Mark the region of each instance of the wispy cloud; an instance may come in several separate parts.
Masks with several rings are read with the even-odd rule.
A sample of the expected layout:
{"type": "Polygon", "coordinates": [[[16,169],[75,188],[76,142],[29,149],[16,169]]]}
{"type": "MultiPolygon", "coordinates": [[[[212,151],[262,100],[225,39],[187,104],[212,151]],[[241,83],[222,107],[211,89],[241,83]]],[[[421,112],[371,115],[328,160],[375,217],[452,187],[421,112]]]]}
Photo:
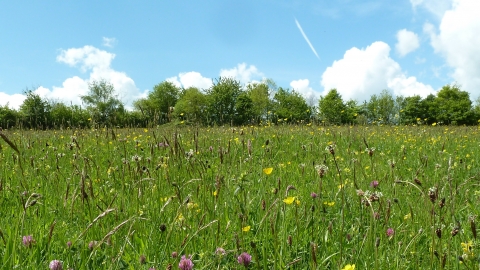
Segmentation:
{"type": "Polygon", "coordinates": [[[307,36],[303,30],[300,24],[296,18],[295,19],[296,24],[302,35],[310,47],[311,49],[318,59],[320,59],[315,49],[309,40],[307,36]]]}
{"type": "Polygon", "coordinates": [[[103,44],[104,46],[112,48],[116,43],[117,42],[116,38],[113,38],[103,37],[103,44]]]}

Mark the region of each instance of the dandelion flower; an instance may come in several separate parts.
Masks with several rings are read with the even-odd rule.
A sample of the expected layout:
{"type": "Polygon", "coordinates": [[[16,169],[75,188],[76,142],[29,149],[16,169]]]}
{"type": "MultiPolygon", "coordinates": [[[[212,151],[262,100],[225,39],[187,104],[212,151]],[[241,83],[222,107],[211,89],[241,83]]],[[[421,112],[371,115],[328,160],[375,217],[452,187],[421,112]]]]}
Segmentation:
{"type": "Polygon", "coordinates": [[[273,169],[274,168],[271,167],[263,169],[263,171],[266,175],[270,175],[272,173],[273,169]]]}
{"type": "Polygon", "coordinates": [[[293,203],[295,201],[295,197],[288,197],[284,199],[283,202],[289,205],[293,203]]]}

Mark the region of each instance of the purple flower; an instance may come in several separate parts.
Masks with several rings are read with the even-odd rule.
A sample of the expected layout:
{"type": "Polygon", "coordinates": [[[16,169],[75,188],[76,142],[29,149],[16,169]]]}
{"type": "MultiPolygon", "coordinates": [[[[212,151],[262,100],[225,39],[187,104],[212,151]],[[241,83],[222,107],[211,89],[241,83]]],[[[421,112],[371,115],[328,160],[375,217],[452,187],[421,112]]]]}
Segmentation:
{"type": "Polygon", "coordinates": [[[311,195],[312,198],[314,199],[318,197],[318,195],[314,192],[312,192],[311,195]]]}
{"type": "Polygon", "coordinates": [[[238,263],[241,265],[245,266],[246,267],[250,264],[251,260],[251,255],[245,252],[244,252],[240,254],[237,259],[238,259],[238,263]]]}
{"type": "Polygon", "coordinates": [[[388,228],[386,232],[386,234],[389,238],[390,237],[394,235],[394,230],[392,228],[388,228]]]}
{"type": "Polygon", "coordinates": [[[379,183],[377,180],[375,180],[370,183],[370,187],[374,188],[375,189],[378,187],[379,183]]]}
{"type": "Polygon", "coordinates": [[[220,248],[217,248],[215,252],[217,254],[215,255],[219,255],[222,256],[226,254],[226,252],[223,248],[219,247],[220,248]]]}
{"type": "Polygon", "coordinates": [[[70,242],[69,240],[66,244],[68,248],[71,248],[72,244],[71,240],[70,242]]]}
{"type": "Polygon", "coordinates": [[[173,251],[171,255],[172,257],[173,258],[179,257],[178,256],[178,254],[175,250],[174,253],[173,251]]]}
{"type": "Polygon", "coordinates": [[[90,241],[88,245],[89,250],[93,250],[97,244],[97,241],[90,241]]]}
{"type": "Polygon", "coordinates": [[[35,242],[35,240],[34,240],[32,235],[26,235],[28,236],[23,236],[22,241],[23,245],[28,248],[32,247],[32,246],[35,242]]]}
{"type": "Polygon", "coordinates": [[[192,261],[191,262],[191,257],[190,255],[187,259],[185,255],[183,255],[179,263],[179,269],[184,270],[192,270],[194,265],[192,261]]]}
{"type": "Polygon", "coordinates": [[[52,260],[49,265],[49,269],[52,270],[62,270],[63,268],[62,262],[58,260],[52,260]]]}

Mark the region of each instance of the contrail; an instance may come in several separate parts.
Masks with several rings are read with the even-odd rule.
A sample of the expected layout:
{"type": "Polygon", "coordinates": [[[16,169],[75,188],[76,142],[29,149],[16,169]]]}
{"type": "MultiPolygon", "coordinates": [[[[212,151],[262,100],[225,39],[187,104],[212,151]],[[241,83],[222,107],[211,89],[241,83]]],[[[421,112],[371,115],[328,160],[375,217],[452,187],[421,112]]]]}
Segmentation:
{"type": "Polygon", "coordinates": [[[295,21],[298,28],[306,41],[310,47],[311,49],[318,59],[320,59],[315,49],[309,40],[307,36],[304,32],[300,24],[295,17],[295,21]]]}

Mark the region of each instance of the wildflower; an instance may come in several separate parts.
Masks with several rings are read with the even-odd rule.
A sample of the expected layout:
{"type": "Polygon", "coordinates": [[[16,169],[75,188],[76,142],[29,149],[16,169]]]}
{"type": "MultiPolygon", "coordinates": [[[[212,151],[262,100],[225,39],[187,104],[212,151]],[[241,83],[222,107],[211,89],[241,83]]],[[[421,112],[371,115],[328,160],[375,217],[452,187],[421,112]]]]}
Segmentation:
{"type": "Polygon", "coordinates": [[[215,254],[218,255],[222,256],[226,254],[226,253],[225,249],[224,249],[220,247],[216,249],[215,254]]]}
{"type": "Polygon", "coordinates": [[[135,156],[132,156],[132,161],[137,162],[139,162],[141,159],[141,157],[137,155],[133,155],[135,156]]]}
{"type": "Polygon", "coordinates": [[[237,259],[239,264],[245,266],[247,268],[251,261],[251,255],[245,252],[244,252],[240,254],[237,259]]]}
{"type": "Polygon", "coordinates": [[[335,202],[331,201],[333,202],[329,202],[325,201],[323,204],[330,207],[335,205],[335,202]]]}
{"type": "Polygon", "coordinates": [[[52,270],[62,270],[63,268],[62,262],[58,260],[52,260],[49,264],[49,269],[52,270]]]}
{"type": "Polygon", "coordinates": [[[143,255],[140,255],[139,259],[139,263],[143,265],[144,263],[145,265],[146,260],[146,256],[142,254],[143,255]]]}
{"type": "Polygon", "coordinates": [[[92,249],[96,246],[97,242],[98,241],[90,241],[88,245],[89,250],[94,250],[92,249]]]}
{"type": "Polygon", "coordinates": [[[28,248],[32,247],[32,246],[35,242],[35,240],[34,240],[32,235],[26,235],[28,236],[23,236],[22,241],[23,245],[28,248]]]}
{"type": "Polygon", "coordinates": [[[284,199],[283,202],[289,205],[293,203],[295,201],[295,197],[288,197],[284,199]]]}
{"type": "Polygon", "coordinates": [[[351,264],[353,265],[349,264],[345,265],[347,266],[343,266],[345,267],[341,269],[344,270],[354,270],[355,268],[355,264],[351,264]]]}
{"type": "Polygon", "coordinates": [[[272,173],[273,169],[274,168],[271,167],[263,169],[263,171],[266,175],[270,175],[272,173]]]}
{"type": "Polygon", "coordinates": [[[242,231],[245,232],[249,232],[251,228],[251,226],[246,226],[242,228],[242,231]]]}
{"type": "Polygon", "coordinates": [[[325,150],[330,152],[330,154],[335,155],[335,144],[331,144],[327,146],[325,150]]]}
{"type": "Polygon", "coordinates": [[[468,241],[470,242],[463,243],[463,242],[461,243],[462,249],[464,253],[462,256],[463,259],[467,260],[474,257],[473,249],[473,245],[472,241],[468,241]]]}
{"type": "Polygon", "coordinates": [[[172,257],[173,258],[179,257],[178,256],[178,254],[175,250],[174,253],[173,251],[171,255],[172,257]]]}
{"type": "Polygon", "coordinates": [[[315,169],[320,177],[320,178],[324,178],[322,177],[327,173],[328,169],[328,167],[327,166],[322,164],[323,165],[317,165],[316,164],[315,169]]]}
{"type": "Polygon", "coordinates": [[[317,197],[318,195],[314,192],[312,192],[311,195],[312,199],[318,198],[317,197]]]}
{"type": "Polygon", "coordinates": [[[370,187],[377,189],[376,188],[378,187],[379,183],[377,180],[375,180],[370,183],[370,187]]]}
{"type": "Polygon", "coordinates": [[[70,242],[69,240],[66,244],[68,248],[71,248],[72,244],[71,240],[70,242]]]}
{"type": "Polygon", "coordinates": [[[368,152],[369,156],[373,156],[375,149],[376,148],[372,147],[370,148],[366,148],[366,150],[364,151],[368,152]]]}
{"type": "Polygon", "coordinates": [[[192,261],[191,262],[191,257],[190,255],[187,259],[185,255],[183,255],[179,263],[179,269],[184,270],[192,270],[194,265],[192,261]]]}
{"type": "Polygon", "coordinates": [[[388,237],[392,237],[394,234],[394,230],[392,228],[388,228],[386,232],[386,234],[388,237]]]}

